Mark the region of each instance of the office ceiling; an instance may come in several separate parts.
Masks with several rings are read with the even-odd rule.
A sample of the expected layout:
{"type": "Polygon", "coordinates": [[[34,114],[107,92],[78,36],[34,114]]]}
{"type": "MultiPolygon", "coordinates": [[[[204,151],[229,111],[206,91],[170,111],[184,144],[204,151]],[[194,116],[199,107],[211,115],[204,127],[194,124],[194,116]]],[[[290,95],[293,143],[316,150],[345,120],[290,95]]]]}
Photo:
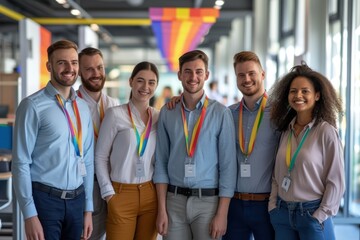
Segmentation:
{"type": "MultiPolygon", "coordinates": [[[[78,5],[85,11],[85,15],[94,19],[149,19],[149,8],[154,7],[161,8],[165,7],[198,8],[212,8],[216,0],[76,0],[68,0],[71,6],[78,5]]],[[[157,48],[156,41],[150,24],[143,24],[127,25],[120,24],[118,25],[102,25],[100,30],[110,35],[111,41],[106,42],[101,37],[99,43],[101,48],[109,47],[114,44],[121,48],[157,48]]],[[[212,48],[218,42],[220,37],[228,35],[231,27],[231,23],[234,18],[240,18],[252,13],[253,4],[253,0],[225,0],[225,4],[221,8],[219,17],[208,33],[199,47],[212,48]]],[[[65,18],[76,19],[76,17],[70,14],[70,8],[65,8],[54,0],[0,0],[0,5],[19,13],[29,18],[41,19],[46,18],[65,18]]],[[[66,38],[77,42],[79,25],[63,25],[63,20],[59,20],[56,24],[42,24],[52,33],[54,38],[66,38]]],[[[0,32],[3,33],[14,31],[18,31],[18,26],[17,21],[0,13],[0,32]]]]}

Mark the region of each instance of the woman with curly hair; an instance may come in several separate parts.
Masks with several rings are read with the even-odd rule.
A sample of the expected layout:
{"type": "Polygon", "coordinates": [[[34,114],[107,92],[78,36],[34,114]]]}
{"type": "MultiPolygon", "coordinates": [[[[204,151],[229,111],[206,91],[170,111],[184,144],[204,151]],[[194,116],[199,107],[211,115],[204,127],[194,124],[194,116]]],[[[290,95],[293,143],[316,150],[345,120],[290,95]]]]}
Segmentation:
{"type": "Polygon", "coordinates": [[[304,62],[303,64],[294,67],[273,87],[270,101],[272,102],[271,119],[282,133],[275,162],[269,206],[270,217],[274,228],[277,240],[283,239],[290,240],[294,239],[319,240],[324,239],[328,240],[335,239],[332,220],[332,216],[336,215],[345,189],[344,178],[344,162],[342,145],[336,127],[337,113],[342,113],[341,101],[337,96],[336,92],[329,80],[324,76],[308,67],[304,62]]]}

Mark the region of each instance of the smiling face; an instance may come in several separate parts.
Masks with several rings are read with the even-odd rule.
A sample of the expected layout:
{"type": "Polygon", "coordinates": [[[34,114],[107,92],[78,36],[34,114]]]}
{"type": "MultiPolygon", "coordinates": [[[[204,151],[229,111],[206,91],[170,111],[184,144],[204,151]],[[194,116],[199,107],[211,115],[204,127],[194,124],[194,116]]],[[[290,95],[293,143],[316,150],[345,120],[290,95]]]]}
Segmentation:
{"type": "Polygon", "coordinates": [[[135,101],[146,102],[147,102],[151,99],[150,98],[154,96],[155,91],[158,84],[157,82],[158,80],[156,75],[153,71],[149,70],[141,70],[132,78],[130,78],[129,82],[132,89],[132,95],[131,99],[135,101]]]}
{"type": "Polygon", "coordinates": [[[197,60],[186,62],[184,63],[181,69],[182,70],[178,72],[178,77],[181,82],[185,92],[192,94],[202,93],[203,85],[204,87],[204,82],[208,79],[209,75],[209,73],[206,69],[205,67],[205,63],[200,59],[195,59],[197,60]]]}
{"type": "Polygon", "coordinates": [[[289,104],[298,114],[300,113],[305,114],[308,116],[312,116],[312,113],[316,103],[320,98],[320,93],[315,91],[314,85],[313,84],[308,78],[299,76],[301,77],[296,77],[291,83],[288,96],[288,100],[289,104]]]}
{"type": "Polygon", "coordinates": [[[68,87],[72,86],[75,82],[77,78],[79,69],[78,62],[78,55],[75,49],[71,48],[67,49],[58,49],[54,51],[50,59],[46,65],[48,70],[51,74],[51,82],[57,87],[61,88],[68,87]]]}
{"type": "Polygon", "coordinates": [[[92,92],[98,92],[102,90],[104,86],[106,78],[105,75],[105,69],[102,57],[98,54],[90,56],[89,55],[85,55],[81,56],[80,63],[80,75],[82,83],[86,89],[92,92]]]}
{"type": "Polygon", "coordinates": [[[237,63],[235,67],[235,72],[237,80],[237,86],[243,95],[248,96],[253,96],[260,97],[264,92],[265,91],[263,82],[265,78],[265,74],[261,67],[256,62],[252,61],[244,61],[246,62],[237,63]]]}

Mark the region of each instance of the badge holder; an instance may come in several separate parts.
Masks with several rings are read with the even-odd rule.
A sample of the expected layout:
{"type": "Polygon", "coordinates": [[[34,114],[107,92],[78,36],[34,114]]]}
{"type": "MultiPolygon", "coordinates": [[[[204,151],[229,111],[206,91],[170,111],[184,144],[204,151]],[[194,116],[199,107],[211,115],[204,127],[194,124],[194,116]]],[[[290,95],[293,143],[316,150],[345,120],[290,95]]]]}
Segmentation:
{"type": "Polygon", "coordinates": [[[290,174],[287,176],[285,176],[282,182],[282,186],[281,184],[282,189],[286,192],[288,192],[289,188],[291,184],[291,181],[290,174]]]}
{"type": "Polygon", "coordinates": [[[251,166],[247,161],[246,159],[244,162],[241,162],[240,167],[240,176],[245,178],[246,177],[251,177],[251,166]]]}
{"type": "Polygon", "coordinates": [[[86,176],[86,169],[85,164],[83,158],[79,157],[78,157],[78,162],[77,160],[78,164],[78,169],[79,173],[82,177],[86,176]]]}
{"type": "Polygon", "coordinates": [[[188,157],[187,157],[185,161],[185,177],[195,177],[196,175],[196,167],[194,162],[193,164],[192,158],[188,157]]]}
{"type": "Polygon", "coordinates": [[[142,158],[143,157],[140,157],[137,162],[136,165],[136,177],[140,178],[145,176],[144,162],[142,158]]]}

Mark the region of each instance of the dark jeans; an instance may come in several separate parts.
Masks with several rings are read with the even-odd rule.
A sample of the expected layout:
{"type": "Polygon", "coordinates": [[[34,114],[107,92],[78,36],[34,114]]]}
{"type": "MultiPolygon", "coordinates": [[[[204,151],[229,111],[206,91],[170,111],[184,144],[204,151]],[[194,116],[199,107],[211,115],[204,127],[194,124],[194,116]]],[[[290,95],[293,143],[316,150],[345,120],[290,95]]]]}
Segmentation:
{"type": "Polygon", "coordinates": [[[328,218],[327,220],[320,224],[318,220],[311,216],[319,208],[321,200],[317,200],[306,202],[286,202],[279,198],[278,199],[277,204],[277,208],[270,211],[270,215],[271,221],[274,227],[276,236],[276,240],[335,240],[334,228],[333,227],[332,218],[328,218]]]}
{"type": "Polygon", "coordinates": [[[67,199],[65,200],[58,197],[53,196],[47,193],[34,189],[33,190],[33,195],[34,201],[38,214],[38,216],[43,228],[44,234],[46,240],[79,240],[81,236],[83,228],[85,195],[85,191],[81,194],[73,199],[67,199]]]}
{"type": "Polygon", "coordinates": [[[230,203],[228,215],[228,220],[227,231],[223,238],[225,240],[251,240],[253,235],[256,240],[274,240],[274,231],[272,226],[270,220],[268,212],[268,200],[262,201],[245,201],[232,198],[230,203]]]}

